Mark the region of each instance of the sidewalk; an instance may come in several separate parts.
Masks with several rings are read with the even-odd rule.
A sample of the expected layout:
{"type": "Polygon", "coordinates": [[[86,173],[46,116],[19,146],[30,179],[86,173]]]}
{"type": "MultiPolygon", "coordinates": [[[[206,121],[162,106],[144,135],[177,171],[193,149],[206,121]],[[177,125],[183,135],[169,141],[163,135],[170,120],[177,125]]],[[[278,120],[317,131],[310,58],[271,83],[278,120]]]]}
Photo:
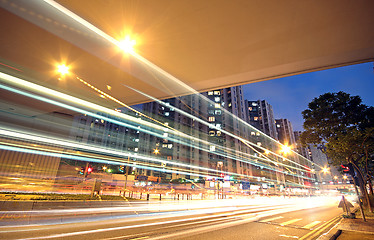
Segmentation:
{"type": "Polygon", "coordinates": [[[320,236],[317,240],[336,240],[334,239],[343,240],[370,240],[374,239],[374,213],[365,213],[366,218],[366,222],[364,222],[358,210],[356,219],[350,219],[344,218],[333,228],[325,235],[320,236]]]}
{"type": "Polygon", "coordinates": [[[357,239],[361,240],[368,239],[374,239],[374,219],[365,219],[368,221],[364,222],[361,217],[358,219],[343,219],[342,221],[337,227],[338,230],[342,230],[342,232],[338,238],[336,239],[341,240],[352,240],[357,239]]]}

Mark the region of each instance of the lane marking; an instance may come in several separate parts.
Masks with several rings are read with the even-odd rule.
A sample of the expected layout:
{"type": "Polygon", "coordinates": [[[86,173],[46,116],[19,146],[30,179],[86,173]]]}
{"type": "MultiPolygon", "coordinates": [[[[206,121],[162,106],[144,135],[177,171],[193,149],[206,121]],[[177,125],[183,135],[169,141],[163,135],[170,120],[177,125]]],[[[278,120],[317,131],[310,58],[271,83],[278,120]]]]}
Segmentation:
{"type": "Polygon", "coordinates": [[[293,236],[283,235],[284,234],[278,236],[289,238],[294,238],[298,239],[300,237],[296,236],[293,236]]]}
{"type": "Polygon", "coordinates": [[[296,222],[301,220],[303,219],[294,219],[287,221],[280,224],[281,226],[285,226],[296,222]]]}
{"type": "Polygon", "coordinates": [[[269,222],[275,220],[285,218],[281,216],[277,217],[275,217],[263,220],[259,221],[260,222],[269,222]]]}
{"type": "Polygon", "coordinates": [[[310,232],[300,238],[300,240],[307,239],[307,238],[312,239],[315,235],[319,234],[320,231],[322,231],[330,225],[331,225],[336,221],[340,219],[341,215],[339,215],[326,222],[310,232]]]}
{"type": "Polygon", "coordinates": [[[308,224],[302,227],[302,228],[307,229],[309,229],[319,224],[320,223],[322,222],[320,221],[315,221],[313,222],[308,224]]]}

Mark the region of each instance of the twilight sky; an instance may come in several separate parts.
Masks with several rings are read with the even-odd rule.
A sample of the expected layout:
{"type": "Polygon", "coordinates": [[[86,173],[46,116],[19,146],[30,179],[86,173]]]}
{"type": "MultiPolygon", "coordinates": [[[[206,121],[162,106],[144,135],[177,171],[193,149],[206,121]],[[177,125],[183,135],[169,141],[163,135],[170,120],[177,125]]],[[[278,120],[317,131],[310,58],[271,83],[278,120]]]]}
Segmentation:
{"type": "Polygon", "coordinates": [[[373,62],[360,64],[309,73],[262,82],[243,85],[244,97],[249,100],[267,100],[273,107],[275,118],[288,118],[292,123],[294,130],[302,130],[303,119],[301,113],[313,99],[327,92],[334,92],[343,91],[353,95],[359,95],[362,99],[364,104],[370,106],[374,106],[374,75],[373,62]]]}

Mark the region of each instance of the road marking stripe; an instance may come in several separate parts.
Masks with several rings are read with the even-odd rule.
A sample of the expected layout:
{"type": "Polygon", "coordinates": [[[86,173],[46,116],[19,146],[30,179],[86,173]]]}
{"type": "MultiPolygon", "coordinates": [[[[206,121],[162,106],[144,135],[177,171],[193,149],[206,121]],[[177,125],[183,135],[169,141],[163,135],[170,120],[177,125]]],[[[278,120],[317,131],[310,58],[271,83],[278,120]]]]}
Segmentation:
{"type": "Polygon", "coordinates": [[[319,224],[321,221],[315,221],[313,222],[302,227],[302,228],[307,229],[309,229],[319,224]]]}
{"type": "Polygon", "coordinates": [[[298,240],[303,240],[308,238],[312,239],[314,235],[316,235],[316,232],[319,232],[320,228],[321,229],[323,230],[325,226],[331,225],[334,221],[339,220],[339,218],[342,216],[340,215],[337,216],[321,225],[315,229],[303,236],[298,240]],[[312,234],[313,236],[311,236],[312,234]]]}
{"type": "Polygon", "coordinates": [[[287,221],[280,224],[282,226],[288,225],[301,220],[303,219],[293,219],[288,221],[287,221]]]}
{"type": "Polygon", "coordinates": [[[279,236],[289,238],[293,238],[297,239],[300,237],[296,236],[283,235],[279,235],[279,236]]]}
{"type": "Polygon", "coordinates": [[[321,235],[323,231],[324,231],[328,228],[330,227],[333,228],[330,226],[334,224],[337,225],[335,224],[341,220],[338,218],[337,219],[333,219],[335,220],[331,222],[322,228],[317,231],[312,237],[313,238],[321,235]]]}
{"type": "Polygon", "coordinates": [[[284,218],[281,216],[277,217],[275,217],[263,220],[259,221],[260,222],[268,222],[279,219],[284,218]]]}

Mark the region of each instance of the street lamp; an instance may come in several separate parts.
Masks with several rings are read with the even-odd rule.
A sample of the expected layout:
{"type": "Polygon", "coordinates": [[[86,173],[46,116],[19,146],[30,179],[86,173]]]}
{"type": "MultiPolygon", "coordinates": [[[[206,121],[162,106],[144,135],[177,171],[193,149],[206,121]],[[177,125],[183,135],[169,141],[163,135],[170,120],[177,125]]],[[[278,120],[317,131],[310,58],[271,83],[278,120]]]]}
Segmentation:
{"type": "Polygon", "coordinates": [[[281,150],[281,152],[285,155],[289,154],[291,151],[291,147],[286,144],[287,145],[282,145],[281,150]]]}
{"type": "Polygon", "coordinates": [[[64,64],[60,64],[62,65],[58,65],[57,68],[57,72],[63,76],[69,73],[69,67],[64,64]]]}
{"type": "MultiPolygon", "coordinates": [[[[222,174],[223,176],[222,170],[223,166],[223,162],[222,161],[218,161],[220,162],[217,162],[217,171],[219,167],[221,172],[220,176],[223,177],[222,174]]],[[[216,184],[217,182],[218,197],[219,199],[219,195],[220,189],[219,190],[220,184],[219,185],[220,181],[219,182],[217,177],[217,181],[216,184]]],[[[222,185],[221,189],[222,191],[222,198],[223,200],[223,183],[222,185]]],[[[222,184],[223,182],[223,181],[222,179],[222,184]]]]}
{"type": "Polygon", "coordinates": [[[155,155],[160,154],[159,148],[158,150],[157,148],[153,150],[153,154],[157,154],[155,155]]]}
{"type": "Polygon", "coordinates": [[[135,40],[130,38],[131,37],[127,35],[124,39],[118,42],[118,47],[124,51],[126,53],[133,53],[134,51],[134,47],[136,43],[136,41],[135,40]]]}

